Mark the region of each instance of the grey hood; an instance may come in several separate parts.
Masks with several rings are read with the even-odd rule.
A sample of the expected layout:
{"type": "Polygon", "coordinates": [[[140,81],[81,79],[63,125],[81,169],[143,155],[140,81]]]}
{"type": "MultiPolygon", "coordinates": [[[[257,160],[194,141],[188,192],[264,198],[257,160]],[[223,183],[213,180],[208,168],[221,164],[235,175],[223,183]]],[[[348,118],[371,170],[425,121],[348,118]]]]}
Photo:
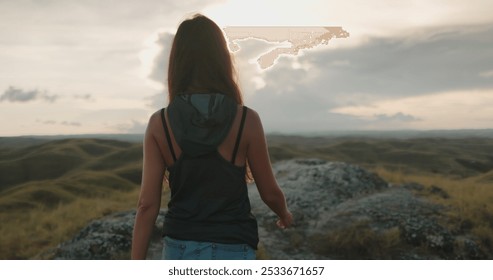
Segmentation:
{"type": "Polygon", "coordinates": [[[168,107],[168,116],[171,128],[176,140],[182,151],[186,155],[194,157],[214,152],[227,136],[236,115],[237,107],[238,104],[232,98],[220,93],[187,93],[177,95],[168,107]]]}

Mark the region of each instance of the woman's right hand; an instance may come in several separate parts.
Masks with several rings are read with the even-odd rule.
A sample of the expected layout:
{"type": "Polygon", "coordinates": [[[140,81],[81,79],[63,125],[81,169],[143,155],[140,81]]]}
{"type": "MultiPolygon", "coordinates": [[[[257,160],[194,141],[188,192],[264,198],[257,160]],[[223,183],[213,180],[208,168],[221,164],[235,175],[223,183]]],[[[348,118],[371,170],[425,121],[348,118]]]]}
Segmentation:
{"type": "Polygon", "coordinates": [[[285,229],[291,226],[293,222],[293,217],[290,211],[288,210],[282,218],[280,217],[278,221],[276,223],[277,226],[282,229],[285,229]]]}

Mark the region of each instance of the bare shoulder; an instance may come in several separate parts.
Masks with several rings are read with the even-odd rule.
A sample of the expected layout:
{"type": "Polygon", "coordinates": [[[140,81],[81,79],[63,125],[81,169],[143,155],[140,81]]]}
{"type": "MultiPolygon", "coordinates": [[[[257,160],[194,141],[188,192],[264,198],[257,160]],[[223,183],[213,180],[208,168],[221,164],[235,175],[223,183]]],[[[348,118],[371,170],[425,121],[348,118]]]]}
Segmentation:
{"type": "Polygon", "coordinates": [[[150,124],[152,121],[152,123],[161,122],[161,113],[162,109],[160,109],[158,110],[151,115],[149,120],[150,124]]]}
{"type": "Polygon", "coordinates": [[[161,109],[152,114],[149,119],[147,129],[148,134],[149,132],[153,133],[158,131],[162,126],[161,113],[161,109]]]}
{"type": "Polygon", "coordinates": [[[248,112],[246,118],[244,132],[247,139],[251,141],[256,141],[261,138],[264,137],[264,133],[262,124],[261,119],[259,115],[255,110],[248,107],[248,112]]]}
{"type": "Polygon", "coordinates": [[[253,109],[249,107],[248,108],[248,112],[246,118],[246,122],[248,123],[248,127],[253,129],[257,129],[262,127],[261,120],[259,114],[253,109]]]}

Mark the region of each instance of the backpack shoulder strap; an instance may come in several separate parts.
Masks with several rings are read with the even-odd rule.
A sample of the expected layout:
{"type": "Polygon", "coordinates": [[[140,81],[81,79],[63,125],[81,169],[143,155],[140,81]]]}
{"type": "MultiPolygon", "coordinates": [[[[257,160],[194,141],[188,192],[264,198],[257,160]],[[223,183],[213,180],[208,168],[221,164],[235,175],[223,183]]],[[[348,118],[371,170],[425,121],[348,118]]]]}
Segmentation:
{"type": "Polygon", "coordinates": [[[231,162],[234,165],[237,153],[241,139],[242,132],[243,130],[246,117],[247,109],[249,109],[245,106],[243,106],[242,118],[241,119],[240,125],[237,136],[236,141],[233,152],[231,162]]]}
{"type": "Polygon", "coordinates": [[[176,157],[170,135],[167,123],[165,117],[165,109],[164,107],[161,111],[161,117],[163,125],[163,129],[164,129],[167,141],[167,143],[174,161],[176,161],[176,157]]]}

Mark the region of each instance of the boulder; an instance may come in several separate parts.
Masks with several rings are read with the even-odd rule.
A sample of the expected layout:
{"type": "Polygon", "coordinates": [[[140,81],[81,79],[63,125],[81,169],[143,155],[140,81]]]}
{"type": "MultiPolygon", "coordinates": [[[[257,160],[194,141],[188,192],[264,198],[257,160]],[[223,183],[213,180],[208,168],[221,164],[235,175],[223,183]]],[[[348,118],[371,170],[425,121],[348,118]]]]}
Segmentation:
{"type": "MultiPolygon", "coordinates": [[[[100,219],[91,222],[84,228],[73,238],[57,247],[54,254],[54,259],[70,259],[75,260],[102,259],[126,259],[130,258],[130,253],[133,227],[136,211],[130,210],[111,214],[100,219]]],[[[148,258],[159,260],[162,248],[160,234],[160,229],[163,222],[165,211],[161,210],[158,216],[155,226],[150,247],[148,251],[148,258]]]]}

